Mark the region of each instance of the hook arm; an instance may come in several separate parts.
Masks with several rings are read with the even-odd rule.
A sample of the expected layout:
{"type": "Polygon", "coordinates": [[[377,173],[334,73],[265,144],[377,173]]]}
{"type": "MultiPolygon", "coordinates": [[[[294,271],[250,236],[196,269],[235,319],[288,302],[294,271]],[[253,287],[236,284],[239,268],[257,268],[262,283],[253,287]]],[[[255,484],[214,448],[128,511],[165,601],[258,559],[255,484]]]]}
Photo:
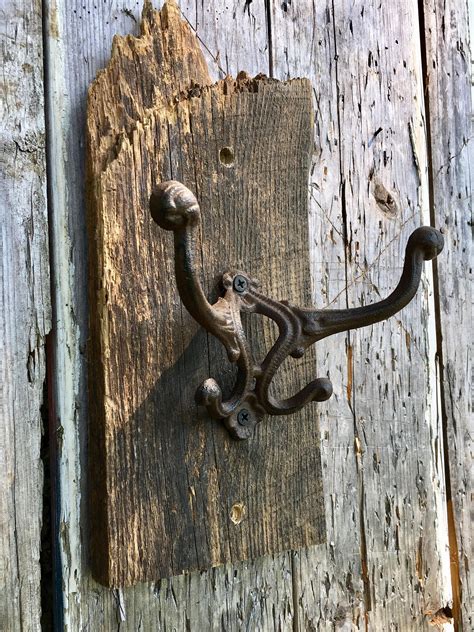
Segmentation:
{"type": "Polygon", "coordinates": [[[317,310],[293,307],[302,324],[301,347],[305,349],[314,343],[326,337],[337,333],[370,325],[386,319],[398,312],[410,302],[416,293],[420,282],[423,266],[423,261],[434,259],[442,251],[444,243],[442,234],[434,228],[424,226],[417,229],[411,234],[406,247],[404,266],[400,280],[394,291],[386,298],[379,302],[361,307],[338,310],[317,310]]]}

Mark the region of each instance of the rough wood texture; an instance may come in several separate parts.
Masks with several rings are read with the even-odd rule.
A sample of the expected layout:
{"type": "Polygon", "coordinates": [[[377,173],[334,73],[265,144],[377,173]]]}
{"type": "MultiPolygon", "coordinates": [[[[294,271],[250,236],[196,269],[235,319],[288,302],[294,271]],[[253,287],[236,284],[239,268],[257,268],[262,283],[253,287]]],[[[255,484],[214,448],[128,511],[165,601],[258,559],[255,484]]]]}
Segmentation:
{"type": "MultiPolygon", "coordinates": [[[[359,503],[362,572],[366,621],[375,629],[428,629],[437,612],[449,603],[451,598],[442,455],[436,396],[435,331],[431,266],[427,265],[423,285],[413,301],[395,318],[368,329],[351,332],[347,354],[347,395],[352,409],[359,503]]],[[[340,2],[335,9],[337,63],[343,77],[355,77],[350,83],[339,81],[339,118],[342,179],[346,224],[347,301],[350,306],[363,305],[391,292],[401,272],[404,248],[411,231],[417,226],[430,223],[422,77],[417,6],[412,3],[401,7],[385,4],[366,6],[363,13],[347,2],[340,2]],[[351,40],[358,43],[354,52],[351,40]]]]}
{"type": "MultiPolygon", "coordinates": [[[[318,357],[328,359],[331,377],[340,376],[334,392],[341,398],[328,403],[321,420],[324,477],[328,522],[328,546],[303,551],[298,556],[301,572],[298,621],[302,629],[316,629],[324,625],[411,629],[427,627],[439,608],[448,603],[450,595],[446,523],[443,516],[442,476],[442,454],[431,452],[430,437],[439,437],[435,408],[423,413],[435,391],[429,390],[428,371],[433,381],[434,358],[427,339],[421,367],[408,356],[401,330],[403,326],[416,338],[434,320],[432,315],[420,324],[423,307],[419,297],[397,319],[347,335],[345,342],[318,345],[318,357]],[[396,406],[389,410],[384,402],[410,396],[413,391],[421,395],[410,414],[412,419],[426,419],[426,424],[410,426],[396,406]],[[391,451],[399,452],[403,441],[407,446],[419,443],[418,455],[406,447],[404,455],[390,460],[391,451]],[[413,484],[420,468],[424,469],[422,487],[413,484]],[[328,466],[341,473],[339,479],[325,472],[328,466]],[[397,586],[402,602],[394,597],[389,585],[397,586]],[[424,546],[417,558],[410,552],[424,546]],[[378,378],[387,377],[381,390],[378,378]],[[322,583],[325,589],[314,598],[322,583]],[[405,550],[405,564],[399,561],[405,550]],[[438,509],[440,523],[434,520],[438,509]],[[393,359],[387,364],[385,353],[393,359]],[[400,605],[411,602],[410,609],[400,605]]],[[[317,106],[315,152],[311,183],[314,203],[312,235],[318,235],[313,260],[316,302],[323,296],[327,304],[358,306],[390,292],[399,276],[403,250],[409,232],[420,223],[428,223],[427,210],[426,148],[418,134],[417,147],[424,170],[423,181],[419,181],[415,163],[410,159],[412,127],[423,115],[421,59],[417,30],[409,27],[417,21],[416,6],[400,13],[394,6],[365,6],[363,12],[348,3],[314,5],[310,2],[273,11],[273,28],[286,34],[282,47],[274,37],[273,67],[278,78],[300,72],[312,78],[317,106]],[[386,204],[392,186],[401,191],[404,206],[386,204]],[[328,84],[321,78],[330,73],[328,84]]]]}
{"type": "Polygon", "coordinates": [[[424,1],[424,30],[426,46],[426,97],[429,115],[430,169],[433,221],[443,229],[446,246],[444,260],[438,263],[435,272],[438,327],[438,357],[441,382],[441,406],[440,415],[444,428],[449,523],[454,616],[458,629],[470,630],[474,628],[474,587],[472,574],[473,542],[472,486],[473,432],[474,426],[472,388],[474,378],[472,325],[474,312],[473,307],[472,187],[474,161],[472,139],[472,108],[470,88],[468,9],[466,3],[433,1],[424,1]]]}
{"type": "MultiPolygon", "coordinates": [[[[86,455],[84,443],[87,414],[84,385],[85,365],[82,351],[86,338],[83,171],[86,88],[109,57],[112,34],[136,31],[142,6],[115,2],[97,3],[87,1],[57,5],[46,1],[49,45],[50,94],[55,182],[52,191],[58,213],[56,248],[61,268],[57,294],[61,311],[60,329],[64,337],[58,395],[61,442],[61,525],[64,584],[64,621],[69,630],[182,630],[319,630],[385,629],[384,616],[400,629],[417,632],[436,620],[439,628],[450,629],[448,610],[429,615],[424,622],[403,619],[413,598],[413,584],[403,585],[404,553],[419,561],[416,569],[430,568],[430,586],[436,585],[437,543],[432,550],[429,538],[422,539],[428,551],[414,547],[409,525],[399,530],[400,566],[396,557],[393,536],[397,534],[396,497],[392,495],[378,522],[369,515],[372,532],[378,533],[374,548],[387,531],[390,562],[380,574],[369,549],[372,571],[369,589],[383,595],[387,586],[390,602],[385,616],[382,601],[372,599],[367,620],[365,616],[363,570],[368,558],[360,552],[361,501],[377,481],[378,458],[370,466],[371,445],[365,443],[362,457],[355,449],[353,416],[346,393],[351,382],[344,336],[339,335],[340,344],[318,344],[318,365],[328,369],[336,390],[335,398],[320,410],[324,479],[327,507],[328,545],[309,548],[295,555],[285,554],[119,591],[104,589],[91,580],[87,563],[86,511],[84,507],[86,455]],[[363,459],[365,484],[362,489],[357,467],[363,459]]],[[[373,101],[388,101],[389,59],[407,61],[421,79],[419,52],[413,48],[419,28],[414,9],[407,2],[383,3],[380,8],[359,7],[360,13],[345,20],[338,2],[270,2],[271,12],[265,12],[265,3],[181,2],[182,11],[197,32],[214,79],[245,69],[252,75],[272,67],[277,78],[304,76],[311,78],[316,98],[315,145],[310,219],[314,303],[346,306],[344,216],[354,205],[345,205],[341,181],[350,189],[352,178],[342,180],[339,151],[346,142],[364,142],[364,152],[369,151],[388,128],[386,118],[395,126],[399,110],[377,108],[384,124],[369,119],[365,128],[351,130],[358,137],[353,141],[339,131],[339,110],[352,99],[352,87],[363,87],[362,78],[381,77],[380,89],[372,80],[373,101]],[[404,39],[390,44],[382,34],[393,14],[397,31],[404,23],[404,39]],[[359,58],[368,68],[359,76],[346,60],[360,49],[359,58]],[[377,76],[373,59],[379,50],[386,70],[377,76]],[[364,39],[371,30],[381,39],[364,48],[364,39]],[[362,20],[365,30],[358,26],[356,37],[349,21],[362,20]],[[346,48],[345,60],[342,64],[338,54],[346,48]],[[411,57],[403,53],[408,39],[411,57]]],[[[432,477],[422,479],[411,469],[414,464],[406,461],[403,480],[423,503],[424,488],[436,484],[432,477]]],[[[443,73],[454,52],[462,61],[462,49],[446,47],[442,36],[431,44],[447,59],[435,72],[443,73]]],[[[414,155],[404,142],[399,144],[405,155],[409,183],[398,183],[403,190],[412,192],[414,155]]],[[[379,453],[386,481],[387,466],[400,454],[396,442],[379,453]]],[[[452,23],[462,25],[462,6],[449,7],[452,23]]],[[[430,443],[439,454],[441,426],[434,428],[430,443]]],[[[400,322],[413,326],[421,314],[418,310],[400,322]]],[[[450,22],[447,16],[436,21],[437,34],[450,22]]],[[[362,196],[368,181],[361,177],[353,186],[361,187],[362,196]]],[[[424,153],[422,135],[417,136],[417,153],[424,153]]],[[[366,95],[362,122],[372,107],[366,95]]],[[[425,575],[421,569],[418,583],[424,594],[425,575]]],[[[386,270],[386,281],[392,283],[396,270],[386,270]]],[[[373,236],[367,235],[360,247],[362,254],[373,236]]],[[[392,266],[386,251],[379,262],[392,266]]],[[[468,432],[468,426],[458,426],[458,437],[468,432]]],[[[447,96],[444,102],[450,112],[454,100],[447,96]]],[[[403,237],[391,247],[403,248],[403,237]]],[[[445,538],[443,526],[438,523],[437,531],[445,538]]],[[[383,213],[371,204],[370,213],[383,213]]],[[[439,263],[447,261],[446,248],[439,263]]],[[[392,414],[387,433],[394,427],[392,414]]],[[[426,207],[426,174],[423,186],[426,207]]],[[[416,509],[417,520],[425,509],[416,509]]],[[[352,348],[353,357],[363,357],[352,348]]],[[[388,198],[377,194],[382,203],[388,198]]],[[[354,112],[359,98],[354,97],[354,112]]]]}
{"type": "MultiPolygon", "coordinates": [[[[180,303],[173,275],[173,239],[153,224],[147,207],[153,185],[174,177],[196,191],[203,217],[202,253],[204,285],[215,300],[221,272],[237,268],[260,280],[264,294],[304,305],[310,303],[307,186],[312,126],[311,85],[304,79],[282,84],[262,78],[230,77],[211,87],[197,40],[174,4],[167,4],[160,13],[145,9],[140,38],[115,39],[111,62],[91,87],[87,122],[89,154],[91,296],[90,389],[92,500],[94,525],[92,557],[98,578],[110,585],[121,586],[249,558],[319,543],[324,534],[318,428],[310,405],[296,415],[264,419],[250,439],[241,443],[231,439],[223,426],[200,414],[194,403],[194,391],[209,373],[230,388],[234,377],[222,348],[202,332],[180,303]]],[[[289,396],[310,382],[314,359],[310,350],[301,362],[288,361],[272,387],[281,396],[289,396]]],[[[257,358],[263,358],[275,335],[271,321],[249,327],[257,358]]]]}
{"type": "MultiPolygon", "coordinates": [[[[361,557],[359,496],[357,492],[357,476],[353,419],[347,395],[348,375],[347,364],[348,334],[343,333],[317,343],[317,373],[322,374],[327,371],[334,387],[333,398],[317,406],[320,421],[324,495],[326,509],[327,545],[300,550],[293,557],[293,574],[295,613],[294,629],[301,630],[363,629],[365,612],[361,557]]],[[[272,60],[275,77],[283,79],[301,75],[309,78],[313,86],[315,109],[314,144],[310,180],[310,223],[313,293],[313,303],[319,307],[346,308],[345,222],[341,182],[340,147],[344,140],[339,132],[337,60],[332,4],[307,1],[281,6],[275,3],[272,13],[272,30],[280,36],[273,38],[272,60]]]]}
{"type": "Polygon", "coordinates": [[[0,164],[0,260],[0,549],[0,630],[40,630],[40,543],[42,516],[43,468],[40,455],[42,428],[41,408],[43,401],[45,374],[45,337],[50,327],[49,275],[43,99],[41,7],[37,2],[3,2],[1,24],[2,80],[0,110],[1,145],[0,164]]]}

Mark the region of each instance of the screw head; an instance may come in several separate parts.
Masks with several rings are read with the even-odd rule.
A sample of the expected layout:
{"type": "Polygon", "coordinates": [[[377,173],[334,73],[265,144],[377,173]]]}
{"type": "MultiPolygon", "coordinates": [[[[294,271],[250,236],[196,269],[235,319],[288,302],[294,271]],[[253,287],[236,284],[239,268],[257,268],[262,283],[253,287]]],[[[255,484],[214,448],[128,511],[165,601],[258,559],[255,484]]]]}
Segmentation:
{"type": "Polygon", "coordinates": [[[242,293],[248,289],[248,280],[242,275],[236,275],[233,280],[233,287],[236,292],[241,293],[242,293]]]}
{"type": "Polygon", "coordinates": [[[242,426],[247,426],[251,425],[253,421],[251,412],[247,409],[243,408],[238,412],[237,417],[237,422],[242,426]]]}

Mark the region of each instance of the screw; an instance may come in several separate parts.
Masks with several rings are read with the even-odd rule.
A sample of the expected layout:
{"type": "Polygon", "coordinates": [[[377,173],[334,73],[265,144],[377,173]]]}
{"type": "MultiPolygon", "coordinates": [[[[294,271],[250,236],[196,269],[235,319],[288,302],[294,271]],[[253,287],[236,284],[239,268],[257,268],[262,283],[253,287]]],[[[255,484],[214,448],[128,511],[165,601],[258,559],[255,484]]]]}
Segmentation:
{"type": "Polygon", "coordinates": [[[252,415],[249,410],[243,408],[238,412],[237,416],[237,420],[240,426],[248,426],[252,424],[252,415]]]}
{"type": "Polygon", "coordinates": [[[233,289],[239,293],[242,293],[247,290],[248,286],[248,281],[244,276],[240,275],[236,275],[233,280],[233,289]]]}

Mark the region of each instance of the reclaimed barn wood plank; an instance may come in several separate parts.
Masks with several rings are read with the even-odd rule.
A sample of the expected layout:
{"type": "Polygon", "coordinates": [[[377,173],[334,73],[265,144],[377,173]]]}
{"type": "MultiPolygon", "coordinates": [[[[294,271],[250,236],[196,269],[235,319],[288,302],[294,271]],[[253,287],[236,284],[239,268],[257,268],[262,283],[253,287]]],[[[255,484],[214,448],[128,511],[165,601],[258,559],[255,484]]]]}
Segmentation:
{"type": "MultiPolygon", "coordinates": [[[[357,454],[358,474],[353,476],[353,486],[358,485],[359,491],[349,496],[349,503],[353,508],[344,515],[355,516],[360,521],[356,528],[360,529],[357,539],[345,529],[335,528],[332,534],[328,523],[328,538],[329,546],[326,565],[322,558],[320,546],[300,554],[314,558],[305,570],[306,588],[295,600],[301,604],[300,627],[311,626],[317,627],[325,620],[341,625],[362,627],[364,620],[375,629],[383,629],[399,619],[403,629],[417,629],[443,617],[437,612],[449,598],[450,592],[446,553],[446,524],[443,518],[444,496],[436,490],[442,482],[440,471],[442,456],[434,451],[430,454],[430,434],[433,430],[434,442],[440,441],[440,429],[436,425],[436,408],[431,400],[432,409],[428,422],[428,429],[424,429],[423,455],[424,465],[433,477],[426,480],[427,492],[420,490],[420,494],[425,494],[430,498],[431,506],[426,507],[418,516],[421,526],[428,526],[435,539],[427,538],[424,542],[425,552],[421,551],[418,563],[424,559],[420,556],[425,555],[426,577],[422,577],[425,592],[423,600],[418,603],[418,615],[414,618],[407,617],[394,599],[388,608],[382,596],[386,579],[382,573],[378,577],[372,572],[372,580],[368,573],[371,564],[384,569],[387,575],[392,575],[392,581],[405,600],[410,593],[418,595],[418,585],[411,585],[403,575],[403,570],[391,561],[389,553],[385,558],[387,566],[383,567],[384,553],[377,559],[372,543],[367,550],[367,535],[382,544],[382,536],[386,534],[387,525],[374,523],[371,514],[374,510],[380,515],[387,513],[390,522],[392,509],[389,504],[382,508],[376,507],[380,494],[379,489],[386,484],[379,481],[387,477],[387,469],[379,464],[373,473],[364,462],[366,449],[360,439],[360,426],[346,425],[352,435],[346,438],[346,454],[357,454]],[[342,551],[351,550],[347,538],[352,538],[352,546],[360,560],[355,566],[355,573],[346,574],[351,580],[344,585],[345,595],[337,594],[337,601],[330,603],[331,594],[342,573],[331,574],[328,570],[342,544],[342,551]],[[324,583],[325,589],[322,593],[322,607],[315,598],[315,582],[324,583]],[[347,597],[351,595],[360,597],[352,600],[352,604],[360,606],[351,610],[347,597]],[[360,583],[365,584],[365,591],[360,591],[360,583]],[[441,520],[437,523],[437,512],[441,515],[441,520]],[[358,552],[359,537],[362,547],[358,552]],[[359,591],[354,590],[359,580],[359,591]],[[372,487],[367,488],[368,478],[372,487]],[[362,601],[365,596],[365,607],[362,601]]],[[[386,72],[390,62],[397,67],[403,64],[397,47],[387,47],[392,35],[389,26],[392,22],[390,11],[384,16],[380,8],[376,10],[365,8],[360,15],[351,12],[348,6],[334,5],[334,16],[331,6],[319,8],[296,6],[284,2],[285,6],[274,8],[273,19],[274,28],[299,29],[301,14],[313,16],[304,22],[305,27],[298,31],[298,36],[287,40],[297,42],[293,47],[283,44],[281,54],[273,53],[274,68],[279,69],[278,59],[283,71],[291,66],[291,60],[295,58],[297,66],[304,60],[319,59],[317,50],[321,51],[321,41],[325,37],[318,32],[318,25],[326,23],[330,39],[333,35],[336,39],[332,44],[333,55],[324,64],[325,74],[331,69],[331,61],[336,67],[334,73],[338,78],[338,100],[334,97],[340,111],[334,118],[340,117],[341,131],[337,136],[335,145],[341,147],[343,172],[340,179],[340,187],[343,199],[348,242],[350,243],[350,232],[360,230],[360,223],[367,222],[366,215],[373,215],[376,223],[379,219],[380,211],[373,201],[384,203],[384,187],[377,185],[373,193],[364,200],[365,186],[363,176],[358,173],[360,164],[363,172],[364,159],[370,163],[374,152],[369,131],[372,107],[377,109],[373,119],[382,120],[380,110],[390,103],[389,91],[394,83],[390,76],[395,71],[386,72]],[[391,51],[387,54],[390,58],[380,70],[370,71],[372,53],[365,49],[364,44],[370,45],[371,39],[375,52],[378,44],[374,40],[378,39],[380,49],[391,51]],[[359,208],[364,204],[368,206],[358,217],[354,210],[353,194],[365,201],[359,203],[359,208]],[[387,95],[382,96],[384,87],[374,88],[374,82],[369,81],[371,74],[387,87],[387,95]],[[316,17],[315,10],[324,12],[326,20],[316,17]],[[363,125],[355,123],[361,117],[365,118],[363,125]],[[349,153],[350,166],[344,166],[348,161],[345,152],[349,153]],[[355,24],[358,28],[357,37],[353,34],[355,24]],[[347,51],[344,57],[339,54],[339,50],[347,51]],[[380,28],[375,29],[374,24],[381,24],[380,28]],[[343,113],[348,111],[347,119],[343,113]],[[353,98],[347,99],[347,93],[353,98]]],[[[401,25],[395,25],[396,32],[393,36],[393,40],[404,38],[404,44],[416,49],[417,37],[416,30],[411,30],[404,24],[417,19],[416,10],[403,16],[401,25]]],[[[383,435],[385,430],[376,419],[379,430],[372,434],[371,439],[375,444],[372,448],[378,463],[381,454],[388,455],[393,446],[387,446],[383,435]]],[[[347,391],[352,409],[354,398],[352,392],[356,371],[352,366],[353,344],[346,346],[348,355],[347,391]]],[[[411,62],[410,72],[415,74],[414,86],[421,98],[420,49],[410,56],[411,62]]],[[[360,265],[357,261],[349,259],[347,283],[353,282],[354,276],[358,284],[368,274],[365,270],[352,270],[360,265]]],[[[408,465],[408,471],[402,471],[403,489],[408,490],[413,487],[411,475],[415,480],[418,466],[413,460],[408,465]]],[[[385,293],[389,292],[397,280],[395,266],[384,267],[382,275],[386,284],[385,293]],[[389,279],[390,267],[394,276],[389,279]]],[[[404,540],[407,555],[411,551],[410,542],[413,538],[410,522],[406,521],[400,535],[404,540]]],[[[426,174],[426,149],[421,138],[421,149],[424,154],[425,172],[423,191],[425,197],[424,218],[417,220],[427,222],[426,203],[428,188],[426,174]]],[[[318,106],[322,106],[318,91],[324,84],[324,72],[313,79],[318,106]]],[[[374,398],[367,395],[367,400],[363,399],[365,406],[368,402],[371,410],[377,411],[377,402],[382,402],[386,394],[381,397],[378,392],[374,398]]],[[[403,107],[386,108],[386,116],[390,117],[389,125],[397,120],[403,107]]],[[[371,235],[366,235],[360,246],[360,256],[364,256],[365,244],[369,243],[367,255],[370,256],[371,235]]],[[[335,345],[331,345],[330,359],[335,362],[333,369],[344,364],[335,354],[335,345]]],[[[321,247],[330,250],[326,256],[330,261],[330,251],[335,249],[331,240],[327,239],[320,242],[321,247]]],[[[397,149],[397,144],[411,140],[410,136],[399,134],[392,144],[397,149]]],[[[398,171],[414,172],[411,164],[403,164],[398,163],[398,171]]],[[[352,336],[371,341],[370,332],[362,331],[352,336]]],[[[327,188],[327,177],[319,177],[318,190],[327,188]]],[[[347,457],[336,470],[343,473],[348,471],[347,457]]],[[[374,139],[383,131],[381,122],[373,128],[374,139]]],[[[416,200],[417,187],[407,185],[407,189],[416,200]]],[[[327,462],[328,454],[323,440],[323,467],[327,462]]],[[[420,322],[415,310],[419,305],[410,311],[415,324],[420,322]]],[[[323,128],[326,144],[330,146],[331,135],[323,128]]],[[[403,98],[403,75],[398,86],[398,93],[403,98]]],[[[426,363],[431,365],[431,380],[433,381],[433,356],[430,362],[427,358],[426,363]]],[[[403,254],[404,242],[398,244],[399,257],[403,254]]],[[[390,549],[389,543],[384,540],[380,550],[390,549]]],[[[323,218],[320,208],[321,226],[327,225],[327,218],[323,218]]],[[[396,428],[397,420],[393,411],[391,424],[396,428]]],[[[405,107],[405,113],[417,110],[409,105],[405,107]]],[[[384,348],[388,343],[378,342],[377,350],[384,348]]],[[[370,297],[371,286],[367,288],[368,301],[375,299],[370,297]]],[[[368,359],[374,345],[370,345],[366,355],[368,359]]],[[[374,175],[367,168],[368,182],[374,175]]],[[[354,304],[354,297],[348,296],[349,304],[354,304]]],[[[344,222],[340,221],[341,233],[344,233],[344,222]]],[[[391,321],[386,324],[377,327],[392,327],[391,321]]],[[[419,382],[422,387],[426,378],[421,377],[419,382]]],[[[400,174],[399,179],[403,182],[406,174],[400,174]]],[[[330,481],[325,477],[326,491],[330,481]]],[[[329,195],[325,202],[326,208],[331,197],[329,195]]],[[[320,165],[328,167],[323,158],[320,165]]],[[[379,242],[377,249],[383,248],[383,243],[379,242]]],[[[339,524],[343,524],[343,518],[339,515],[339,524]]],[[[338,432],[338,440],[345,438],[338,432]]],[[[400,524],[395,524],[394,529],[399,530],[400,524]]],[[[423,325],[418,324],[418,330],[422,331],[423,325]]],[[[414,221],[408,231],[417,225],[414,221]]],[[[433,324],[432,315],[427,324],[433,324]]],[[[274,38],[276,49],[279,40],[274,38]]],[[[344,567],[339,561],[339,571],[344,567]]],[[[433,337],[431,337],[431,350],[433,347],[433,337]]],[[[338,191],[339,181],[334,188],[338,191]]],[[[332,171],[326,168],[324,174],[332,171]]],[[[321,353],[321,343],[317,349],[321,353]]],[[[395,371],[404,369],[396,367],[395,371]]],[[[425,397],[431,398],[428,392],[425,397]]],[[[383,149],[388,145],[385,141],[383,149]]],[[[341,295],[346,298],[343,290],[341,295]]],[[[334,77],[334,87],[337,81],[334,77]]],[[[342,507],[340,502],[336,507],[342,507]]],[[[333,286],[338,287],[337,281],[333,286]]],[[[380,62],[376,60],[377,67],[380,62]]]]}
{"type": "Polygon", "coordinates": [[[426,0],[423,4],[423,17],[425,56],[425,97],[427,102],[432,212],[433,222],[442,228],[445,240],[445,255],[435,266],[435,275],[439,372],[441,381],[441,416],[444,429],[448,512],[453,593],[453,614],[458,631],[474,629],[474,584],[471,570],[473,547],[472,505],[473,437],[474,426],[472,388],[474,378],[472,325],[474,312],[473,305],[472,185],[474,173],[474,159],[472,137],[472,108],[470,82],[470,64],[468,4],[426,0]]]}
{"type": "Polygon", "coordinates": [[[0,384],[0,629],[11,632],[18,630],[39,630],[41,616],[40,571],[40,555],[42,516],[43,468],[40,451],[42,434],[48,430],[43,425],[41,408],[48,406],[44,400],[46,375],[45,340],[51,326],[49,291],[49,272],[44,111],[43,106],[43,70],[41,6],[36,2],[7,2],[2,5],[1,28],[2,82],[0,109],[1,145],[0,164],[0,232],[0,384]]]}
{"type": "MultiPolygon", "coordinates": [[[[181,304],[173,275],[172,237],[156,227],[149,213],[149,198],[156,184],[174,178],[195,190],[201,206],[202,230],[201,255],[204,285],[209,295],[217,296],[222,271],[241,270],[260,281],[262,293],[300,305],[310,305],[307,188],[312,128],[312,95],[310,81],[299,79],[283,83],[261,77],[252,80],[242,72],[236,80],[229,77],[212,86],[196,37],[173,3],[165,5],[160,13],[146,9],[141,24],[141,37],[115,38],[111,61],[90,87],[87,120],[90,284],[90,410],[91,498],[93,510],[92,557],[96,576],[107,585],[122,586],[293,549],[321,542],[324,536],[318,427],[310,406],[289,417],[265,418],[246,442],[234,441],[223,426],[200,414],[194,400],[195,390],[211,373],[229,393],[235,379],[221,345],[207,338],[181,304]],[[238,521],[232,518],[237,506],[242,515],[238,521]]],[[[312,349],[298,362],[288,361],[277,374],[272,388],[278,398],[292,395],[315,379],[312,349]]],[[[262,318],[249,324],[249,341],[257,359],[265,357],[275,338],[274,324],[262,318]]]]}
{"type": "MultiPolygon", "coordinates": [[[[350,359],[352,375],[350,396],[354,426],[354,441],[358,470],[357,482],[358,508],[361,519],[361,552],[366,624],[372,629],[428,630],[439,609],[449,601],[451,593],[448,557],[442,449],[443,439],[438,418],[435,361],[436,346],[431,264],[427,264],[423,284],[413,301],[396,318],[350,334],[350,359]]],[[[346,222],[347,297],[350,306],[365,305],[391,293],[401,275],[405,245],[412,229],[430,222],[424,106],[417,5],[402,2],[365,5],[363,12],[349,1],[335,4],[334,17],[336,45],[342,176],[346,222]]]]}
{"type": "MultiPolygon", "coordinates": [[[[63,612],[56,613],[70,630],[115,630],[118,621],[122,630],[150,629],[154,626],[164,630],[191,628],[196,630],[227,629],[291,629],[293,611],[290,553],[154,583],[149,583],[121,591],[105,589],[92,580],[88,560],[88,538],[83,535],[87,521],[87,490],[84,473],[87,469],[86,446],[87,410],[86,367],[83,353],[87,337],[85,233],[84,162],[84,131],[87,88],[98,70],[105,65],[110,53],[110,43],[114,34],[136,32],[141,10],[140,4],[125,10],[121,3],[75,3],[66,7],[47,1],[46,12],[49,83],[48,100],[51,122],[53,207],[57,208],[54,245],[58,262],[56,269],[56,302],[61,309],[57,396],[61,493],[60,515],[62,568],[64,573],[63,612]]],[[[250,42],[266,34],[265,13],[252,6],[244,12],[242,7],[229,7],[219,23],[219,32],[239,30],[240,51],[245,51],[250,42]]],[[[229,71],[235,74],[242,68],[254,73],[261,69],[260,61],[236,56],[227,47],[226,38],[220,36],[222,44],[221,55],[229,58],[229,71]]],[[[186,16],[192,25],[202,14],[193,6],[186,10],[186,16]]],[[[198,34],[206,51],[206,36],[198,22],[198,34]]],[[[204,6],[203,11],[217,12],[216,6],[204,6]]]]}
{"type": "MultiPolygon", "coordinates": [[[[328,401],[317,405],[320,424],[327,530],[327,544],[296,551],[293,560],[293,574],[296,630],[344,629],[363,625],[365,612],[360,547],[360,521],[353,419],[348,393],[350,378],[348,367],[348,334],[341,333],[318,343],[316,347],[318,375],[328,375],[333,383],[334,394],[328,401]]],[[[312,81],[315,106],[314,145],[310,181],[310,240],[312,263],[313,302],[317,307],[347,308],[345,254],[344,215],[340,152],[342,141],[339,131],[338,112],[337,67],[332,2],[314,3],[309,1],[295,3],[275,3],[272,10],[273,46],[272,60],[275,77],[281,79],[297,76],[306,76],[312,81]]]]}

